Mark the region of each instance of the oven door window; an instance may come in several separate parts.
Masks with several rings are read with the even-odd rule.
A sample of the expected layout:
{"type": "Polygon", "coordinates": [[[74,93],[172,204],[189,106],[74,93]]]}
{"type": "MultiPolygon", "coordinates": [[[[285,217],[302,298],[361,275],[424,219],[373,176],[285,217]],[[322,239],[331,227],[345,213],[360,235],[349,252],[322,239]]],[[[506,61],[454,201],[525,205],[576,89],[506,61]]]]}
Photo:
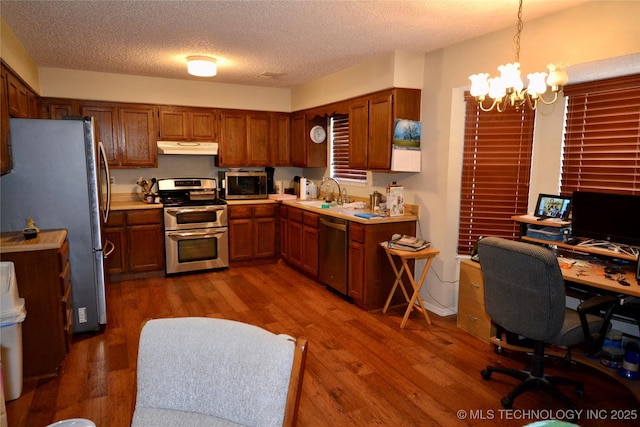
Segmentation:
{"type": "Polygon", "coordinates": [[[218,238],[208,238],[181,240],[178,241],[178,263],[184,263],[209,260],[214,260],[218,258],[218,238]]]}

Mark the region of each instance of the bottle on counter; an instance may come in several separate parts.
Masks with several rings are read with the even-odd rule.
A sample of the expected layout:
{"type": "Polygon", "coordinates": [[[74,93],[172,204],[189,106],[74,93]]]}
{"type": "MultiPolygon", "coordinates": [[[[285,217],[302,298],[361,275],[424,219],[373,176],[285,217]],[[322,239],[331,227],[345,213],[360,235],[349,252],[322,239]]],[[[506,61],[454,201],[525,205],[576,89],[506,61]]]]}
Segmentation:
{"type": "Polygon", "coordinates": [[[302,201],[307,199],[307,180],[304,176],[300,178],[299,187],[299,197],[302,201]]]}

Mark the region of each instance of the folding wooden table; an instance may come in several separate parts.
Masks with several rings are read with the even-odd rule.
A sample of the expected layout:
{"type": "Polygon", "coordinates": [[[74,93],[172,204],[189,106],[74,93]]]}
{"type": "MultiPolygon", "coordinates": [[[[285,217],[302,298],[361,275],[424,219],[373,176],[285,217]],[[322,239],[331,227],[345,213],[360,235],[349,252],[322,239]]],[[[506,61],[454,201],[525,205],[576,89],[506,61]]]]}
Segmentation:
{"type": "Polygon", "coordinates": [[[386,243],[380,244],[384,249],[395,274],[396,278],[383,309],[383,313],[386,313],[396,290],[399,284],[402,292],[408,305],[401,323],[400,327],[404,328],[411,312],[414,308],[422,312],[428,324],[432,324],[420,295],[421,289],[428,270],[434,257],[439,254],[438,250],[430,247],[417,251],[407,251],[390,248],[386,243]],[[426,263],[417,283],[407,262],[413,260],[420,260],[426,258],[426,263]],[[413,291],[411,298],[409,296],[402,279],[402,276],[405,271],[413,291]],[[399,258],[401,262],[399,270],[394,257],[399,258]],[[415,305],[417,300],[417,306],[415,305]]]}

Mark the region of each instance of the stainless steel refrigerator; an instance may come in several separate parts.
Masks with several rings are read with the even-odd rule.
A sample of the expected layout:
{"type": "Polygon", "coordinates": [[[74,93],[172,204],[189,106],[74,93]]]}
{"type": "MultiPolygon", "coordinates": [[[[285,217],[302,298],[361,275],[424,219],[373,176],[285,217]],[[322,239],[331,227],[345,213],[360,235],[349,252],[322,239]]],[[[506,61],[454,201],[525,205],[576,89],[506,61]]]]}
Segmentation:
{"type": "Polygon", "coordinates": [[[68,229],[68,235],[74,317],[74,332],[96,331],[106,322],[106,309],[104,255],[105,241],[102,235],[102,229],[108,215],[110,196],[109,172],[103,145],[95,140],[95,127],[93,118],[59,120],[10,119],[10,137],[13,159],[13,170],[0,178],[0,231],[20,231],[26,227],[26,218],[32,218],[39,229],[68,229]]]}

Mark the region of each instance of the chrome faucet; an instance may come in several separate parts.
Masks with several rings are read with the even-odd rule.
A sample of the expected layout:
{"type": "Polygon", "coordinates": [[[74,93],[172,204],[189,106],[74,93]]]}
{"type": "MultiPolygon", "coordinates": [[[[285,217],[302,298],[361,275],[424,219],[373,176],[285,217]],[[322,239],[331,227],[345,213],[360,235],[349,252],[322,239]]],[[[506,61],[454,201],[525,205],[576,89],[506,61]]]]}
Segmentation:
{"type": "MultiPolygon", "coordinates": [[[[330,181],[334,182],[337,188],[337,192],[338,192],[335,200],[338,204],[342,204],[341,201],[341,189],[340,185],[337,180],[331,177],[327,177],[322,180],[320,185],[320,189],[322,189],[325,183],[330,181]]],[[[329,190],[331,185],[327,185],[327,189],[325,191],[325,200],[330,202],[331,200],[329,190]]]]}
{"type": "Polygon", "coordinates": [[[347,193],[347,188],[345,187],[346,188],[342,188],[341,195],[341,199],[343,204],[347,204],[350,203],[350,198],[347,193]]]}

